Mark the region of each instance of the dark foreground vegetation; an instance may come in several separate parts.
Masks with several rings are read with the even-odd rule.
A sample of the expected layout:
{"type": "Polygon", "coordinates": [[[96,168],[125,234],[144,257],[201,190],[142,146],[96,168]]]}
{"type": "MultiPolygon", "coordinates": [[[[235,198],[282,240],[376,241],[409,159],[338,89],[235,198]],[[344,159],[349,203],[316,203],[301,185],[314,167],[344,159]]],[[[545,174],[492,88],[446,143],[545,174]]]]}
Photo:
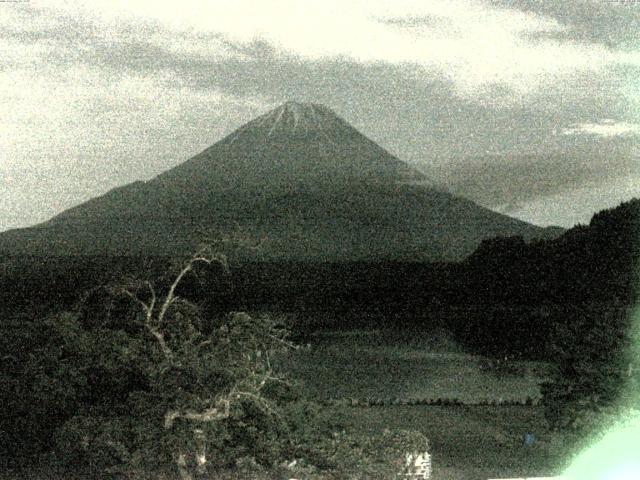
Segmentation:
{"type": "MultiPolygon", "coordinates": [[[[482,422],[490,423],[498,408],[526,409],[539,423],[538,431],[586,433],[620,408],[639,407],[632,393],[640,378],[638,359],[628,354],[633,340],[633,314],[640,277],[640,200],[595,215],[588,226],[577,226],[555,240],[526,243],[518,237],[486,240],[472,256],[458,264],[374,263],[315,264],[246,262],[226,269],[215,261],[193,275],[186,275],[178,293],[185,302],[171,314],[170,350],[182,360],[174,364],[143,320],[153,297],[147,281],[156,288],[157,301],[168,296],[175,274],[185,264],[161,257],[3,257],[0,266],[1,349],[2,353],[0,455],[13,469],[37,465],[82,471],[82,477],[138,475],[143,471],[181,472],[180,450],[196,452],[202,439],[190,427],[163,428],[163,416],[174,405],[201,415],[240,384],[246,397],[227,400],[235,404],[214,422],[206,422],[208,467],[244,473],[246,478],[291,474],[283,465],[292,461],[308,475],[348,475],[354,468],[375,478],[396,462],[400,453],[430,438],[441,438],[432,447],[448,460],[441,468],[456,469],[458,461],[471,467],[473,461],[450,454],[466,446],[439,448],[443,434],[419,427],[441,414],[425,413],[415,433],[390,411],[374,415],[378,423],[389,417],[390,433],[376,425],[374,437],[363,427],[372,410],[360,409],[345,420],[335,408],[320,407],[313,395],[294,383],[261,381],[266,377],[281,378],[265,363],[267,351],[275,356],[281,345],[250,343],[268,334],[292,344],[310,344],[319,330],[385,329],[412,335],[442,329],[468,354],[510,361],[539,361],[552,366],[552,376],[542,383],[541,406],[487,408],[474,423],[468,423],[466,406],[422,406],[424,413],[446,408],[450,420],[479,433],[482,422]],[[207,341],[208,354],[218,369],[204,368],[197,345],[207,341]],[[228,312],[252,312],[250,317],[229,316],[228,312]]],[[[536,471],[557,461],[547,450],[532,460],[536,471]]],[[[524,463],[516,446],[506,454],[524,463]]],[[[500,471],[517,473],[515,464],[500,471]]],[[[195,460],[183,457],[191,469],[195,460]]]]}

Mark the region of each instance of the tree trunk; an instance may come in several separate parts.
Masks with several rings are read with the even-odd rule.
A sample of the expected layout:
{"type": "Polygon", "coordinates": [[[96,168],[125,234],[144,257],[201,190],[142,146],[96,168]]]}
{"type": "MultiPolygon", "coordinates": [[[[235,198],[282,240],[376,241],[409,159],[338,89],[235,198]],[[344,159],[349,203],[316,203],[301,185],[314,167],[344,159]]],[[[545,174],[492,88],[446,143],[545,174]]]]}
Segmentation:
{"type": "Polygon", "coordinates": [[[175,460],[181,480],[194,480],[191,474],[189,471],[186,459],[186,455],[182,452],[178,452],[175,456],[175,460]]]}
{"type": "Polygon", "coordinates": [[[196,467],[196,471],[198,475],[204,475],[206,472],[207,459],[206,456],[206,435],[202,429],[194,429],[194,436],[196,452],[195,451],[196,467]]]}

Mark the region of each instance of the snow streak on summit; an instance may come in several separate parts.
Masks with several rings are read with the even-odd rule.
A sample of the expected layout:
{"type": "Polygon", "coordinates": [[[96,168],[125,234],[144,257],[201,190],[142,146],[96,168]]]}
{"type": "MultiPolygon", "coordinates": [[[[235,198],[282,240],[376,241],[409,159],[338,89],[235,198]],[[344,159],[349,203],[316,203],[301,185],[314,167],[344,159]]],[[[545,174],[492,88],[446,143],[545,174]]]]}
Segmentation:
{"type": "Polygon", "coordinates": [[[334,143],[337,139],[332,139],[331,133],[336,133],[342,130],[355,130],[349,124],[340,118],[330,109],[320,104],[289,101],[282,105],[246,124],[227,138],[228,143],[233,143],[247,131],[252,131],[256,134],[260,133],[264,134],[265,138],[281,136],[307,136],[315,134],[327,141],[334,143]]]}

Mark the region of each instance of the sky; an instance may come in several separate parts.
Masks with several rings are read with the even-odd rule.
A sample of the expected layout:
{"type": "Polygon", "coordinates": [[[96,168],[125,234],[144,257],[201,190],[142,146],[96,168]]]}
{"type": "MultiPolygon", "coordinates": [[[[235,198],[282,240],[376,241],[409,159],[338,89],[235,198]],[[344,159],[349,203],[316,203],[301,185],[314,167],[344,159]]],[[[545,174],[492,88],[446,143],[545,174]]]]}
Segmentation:
{"type": "Polygon", "coordinates": [[[588,222],[594,212],[640,195],[640,2],[605,0],[268,0],[179,0],[5,1],[0,1],[0,231],[32,225],[120,185],[152,177],[183,162],[253,118],[289,100],[321,102],[399,158],[423,170],[435,184],[492,209],[540,225],[570,226],[588,222]]]}

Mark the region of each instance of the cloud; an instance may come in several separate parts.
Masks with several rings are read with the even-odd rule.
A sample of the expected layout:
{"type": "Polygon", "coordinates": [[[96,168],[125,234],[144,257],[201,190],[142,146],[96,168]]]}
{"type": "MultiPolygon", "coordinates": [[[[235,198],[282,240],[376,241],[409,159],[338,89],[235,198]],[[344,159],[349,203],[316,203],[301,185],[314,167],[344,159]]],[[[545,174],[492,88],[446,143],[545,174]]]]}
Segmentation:
{"type": "MultiPolygon", "coordinates": [[[[510,154],[469,157],[452,162],[440,175],[436,172],[432,175],[452,191],[466,196],[485,206],[507,213],[520,215],[531,205],[536,205],[539,211],[544,200],[557,199],[567,196],[567,203],[577,191],[583,197],[590,188],[601,199],[610,199],[601,208],[612,206],[611,199],[618,199],[623,190],[615,191],[614,185],[640,185],[640,173],[637,168],[640,161],[640,147],[631,137],[598,137],[589,142],[574,144],[571,149],[561,149],[561,144],[556,145],[556,151],[525,154],[515,152],[510,154]]],[[[577,220],[568,216],[564,219],[556,219],[555,222],[570,226],[577,220]]],[[[568,204],[562,207],[569,210],[578,206],[568,204]]],[[[560,207],[548,207],[558,213],[560,207]]],[[[585,210],[581,209],[581,221],[585,210]]],[[[544,223],[549,223],[548,217],[544,223]]]]}
{"type": "MultiPolygon", "coordinates": [[[[539,2],[520,2],[383,0],[342,2],[337,0],[218,1],[155,2],[135,0],[71,2],[56,0],[6,6],[0,19],[0,109],[3,113],[0,140],[4,152],[0,173],[14,179],[0,185],[9,200],[1,212],[5,227],[37,221],[116,185],[150,177],[187,159],[245,122],[284,101],[294,99],[325,103],[385,148],[487,205],[517,205],[590,182],[599,175],[600,156],[581,156],[595,171],[584,178],[577,159],[568,170],[563,156],[551,155],[540,172],[513,154],[593,151],[609,155],[599,141],[627,141],[638,126],[640,58],[637,49],[623,47],[623,37],[605,43],[605,34],[582,38],[578,32],[580,25],[558,5],[554,10],[535,7],[539,2]],[[482,155],[494,155],[490,168],[482,155]],[[617,119],[611,123],[593,121],[599,118],[617,119]],[[624,127],[626,134],[608,136],[624,127]],[[536,185],[526,185],[528,175],[536,185]]],[[[619,160],[610,160],[624,170],[630,157],[619,146],[619,160]]],[[[603,30],[623,20],[602,21],[603,30]]]]}
{"type": "Polygon", "coordinates": [[[443,16],[433,15],[407,15],[401,16],[382,17],[377,19],[380,23],[404,29],[416,29],[425,28],[446,30],[451,31],[455,26],[451,19],[443,16]]]}
{"type": "Polygon", "coordinates": [[[550,38],[541,42],[528,37],[561,34],[568,28],[555,17],[539,12],[500,7],[477,0],[450,0],[438,2],[403,0],[391,3],[382,0],[363,2],[276,0],[270,2],[189,0],[178,3],[134,0],[126,2],[75,2],[59,1],[43,2],[39,15],[49,18],[62,18],[64,26],[46,25],[35,33],[22,33],[24,39],[49,33],[81,48],[65,50],[68,60],[96,57],[104,60],[110,51],[112,63],[120,62],[125,67],[155,58],[154,50],[203,59],[242,56],[242,50],[257,44],[269,45],[278,53],[311,61],[342,58],[361,63],[414,64],[449,79],[461,95],[481,94],[493,84],[503,84],[522,95],[543,88],[547,82],[573,75],[576,70],[597,71],[621,60],[615,52],[550,38]],[[118,48],[128,46],[144,47],[136,56],[130,47],[127,56],[117,56],[118,48]]]}
{"type": "Polygon", "coordinates": [[[638,39],[637,34],[640,23],[640,10],[637,6],[623,0],[574,0],[570,1],[562,0],[487,0],[487,5],[543,16],[555,20],[564,27],[555,31],[531,32],[528,38],[571,40],[599,44],[612,49],[623,49],[632,50],[638,48],[638,39]]]}
{"type": "Polygon", "coordinates": [[[566,227],[571,227],[578,223],[588,224],[594,213],[606,208],[612,208],[623,202],[635,197],[640,199],[640,176],[636,175],[608,178],[596,181],[577,187],[568,188],[556,193],[531,199],[507,213],[527,221],[540,225],[558,225],[566,227]]]}
{"type": "Polygon", "coordinates": [[[640,135],[640,124],[634,124],[626,122],[618,122],[614,120],[602,120],[601,122],[593,123],[587,123],[575,124],[563,129],[562,133],[565,135],[595,135],[605,137],[612,137],[626,135],[640,135]]]}

